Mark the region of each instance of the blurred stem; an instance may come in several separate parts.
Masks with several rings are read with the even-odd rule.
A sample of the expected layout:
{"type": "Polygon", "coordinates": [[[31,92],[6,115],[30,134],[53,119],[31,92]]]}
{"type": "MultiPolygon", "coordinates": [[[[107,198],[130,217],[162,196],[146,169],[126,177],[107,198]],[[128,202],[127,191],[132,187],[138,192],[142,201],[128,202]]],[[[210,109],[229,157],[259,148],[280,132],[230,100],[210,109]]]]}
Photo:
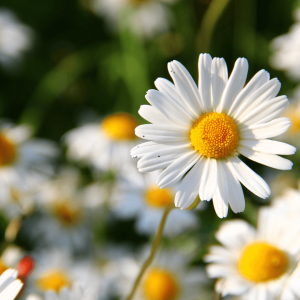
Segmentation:
{"type": "Polygon", "coordinates": [[[231,0],[213,0],[209,6],[203,18],[199,33],[197,39],[198,47],[201,53],[209,52],[212,35],[217,22],[230,1],[231,0]]]}
{"type": "Polygon", "coordinates": [[[152,247],[151,252],[148,258],[144,263],[135,281],[132,289],[130,294],[129,295],[126,299],[127,300],[131,300],[133,297],[136,291],[145,272],[152,262],[155,256],[157,250],[160,244],[165,225],[168,215],[172,209],[176,208],[175,207],[174,203],[170,204],[170,205],[166,206],[157,232],[152,247]]]}

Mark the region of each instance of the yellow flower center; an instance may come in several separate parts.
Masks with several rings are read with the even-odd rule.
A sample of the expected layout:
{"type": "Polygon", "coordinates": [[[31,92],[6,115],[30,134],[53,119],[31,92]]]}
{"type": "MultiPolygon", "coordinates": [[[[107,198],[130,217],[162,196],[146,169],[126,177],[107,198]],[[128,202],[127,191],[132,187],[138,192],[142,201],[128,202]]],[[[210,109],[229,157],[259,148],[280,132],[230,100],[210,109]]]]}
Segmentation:
{"type": "Polygon", "coordinates": [[[162,208],[169,204],[173,202],[174,196],[170,189],[161,189],[158,187],[153,187],[146,190],[145,197],[146,202],[150,205],[157,208],[162,208]]]}
{"type": "Polygon", "coordinates": [[[2,260],[0,258],[0,275],[8,269],[8,267],[4,264],[2,260]]]}
{"type": "Polygon", "coordinates": [[[295,134],[299,134],[300,132],[300,117],[299,108],[293,107],[288,110],[285,115],[289,118],[292,124],[289,130],[289,132],[295,134]]]}
{"type": "Polygon", "coordinates": [[[101,127],[106,135],[110,138],[118,141],[131,140],[136,138],[135,133],[135,129],[138,125],[138,124],[136,120],[132,115],[125,113],[116,113],[107,117],[102,121],[101,126],[101,127]]]}
{"type": "Polygon", "coordinates": [[[172,300],[176,299],[179,293],[179,288],[177,283],[174,277],[169,272],[162,269],[157,268],[153,268],[148,274],[145,279],[143,285],[143,291],[144,295],[147,300],[172,300]]]}
{"type": "Polygon", "coordinates": [[[45,272],[38,278],[36,282],[37,286],[40,290],[44,292],[52,290],[58,293],[61,289],[65,287],[70,287],[71,283],[70,279],[68,277],[63,271],[55,269],[53,269],[45,272]]]}
{"type": "Polygon", "coordinates": [[[193,126],[190,133],[190,138],[191,142],[195,149],[199,151],[199,153],[205,156],[215,158],[222,158],[226,157],[232,153],[235,149],[237,145],[239,140],[237,127],[231,118],[223,113],[218,113],[212,112],[200,116],[193,126]]]}
{"type": "Polygon", "coordinates": [[[10,141],[3,135],[0,134],[0,167],[8,165],[14,162],[16,158],[16,148],[14,144],[10,141]]]}
{"type": "Polygon", "coordinates": [[[53,212],[56,217],[63,223],[66,225],[73,225],[77,223],[81,218],[81,212],[80,208],[69,200],[59,200],[54,202],[53,207],[53,212]]]}
{"type": "Polygon", "coordinates": [[[246,246],[243,250],[240,258],[238,262],[238,267],[239,271],[243,276],[249,280],[256,282],[264,282],[278,278],[285,273],[288,266],[289,261],[287,255],[282,251],[266,243],[262,242],[257,242],[246,246]]]}

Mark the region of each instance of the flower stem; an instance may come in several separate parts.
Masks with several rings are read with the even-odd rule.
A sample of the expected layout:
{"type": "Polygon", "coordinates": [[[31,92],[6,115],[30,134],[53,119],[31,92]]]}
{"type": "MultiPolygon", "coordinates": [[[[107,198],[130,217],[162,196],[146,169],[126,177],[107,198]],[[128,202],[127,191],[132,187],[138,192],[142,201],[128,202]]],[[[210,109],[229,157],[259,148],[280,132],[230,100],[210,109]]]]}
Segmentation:
{"type": "Polygon", "coordinates": [[[229,4],[230,0],[212,0],[212,1],[207,10],[203,18],[202,22],[198,36],[197,41],[200,52],[203,53],[209,52],[210,44],[213,31],[217,22],[228,4],[229,4]]]}
{"type": "Polygon", "coordinates": [[[152,247],[150,255],[144,263],[135,281],[130,294],[129,295],[126,299],[127,300],[131,300],[133,297],[136,291],[145,272],[152,262],[155,256],[157,250],[160,244],[165,225],[169,212],[175,207],[174,203],[171,204],[166,206],[157,232],[152,247]]]}

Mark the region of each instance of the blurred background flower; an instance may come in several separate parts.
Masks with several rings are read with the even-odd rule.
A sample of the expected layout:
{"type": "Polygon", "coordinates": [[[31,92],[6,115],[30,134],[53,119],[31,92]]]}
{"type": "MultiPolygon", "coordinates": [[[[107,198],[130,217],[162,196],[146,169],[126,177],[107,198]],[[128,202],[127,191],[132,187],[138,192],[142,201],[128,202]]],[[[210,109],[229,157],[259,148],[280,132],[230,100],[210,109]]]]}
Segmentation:
{"type": "MultiPolygon", "coordinates": [[[[17,299],[38,300],[60,300],[69,299],[110,300],[125,299],[148,252],[166,205],[173,202],[177,187],[161,189],[156,185],[158,173],[140,174],[135,166],[143,147],[136,151],[137,160],[130,157],[130,150],[141,142],[134,132],[136,126],[145,123],[137,111],[151,123],[154,113],[145,109],[147,91],[162,83],[164,78],[171,80],[166,67],[168,62],[178,60],[187,68],[196,82],[198,74],[197,63],[200,52],[208,52],[213,57],[224,57],[230,71],[238,57],[244,57],[249,61],[248,79],[262,69],[268,70],[271,78],[278,78],[281,84],[280,95],[287,95],[291,102],[284,115],[291,119],[292,127],[279,139],[295,146],[299,146],[299,83],[299,14],[300,4],[299,0],[274,1],[244,0],[41,0],[20,1],[2,0],[0,10],[0,176],[0,275],[10,267],[19,271],[9,275],[11,283],[19,276],[16,289],[22,288],[17,299]]],[[[221,221],[216,215],[212,206],[195,201],[191,210],[185,211],[174,209],[169,214],[158,255],[144,276],[137,297],[146,300],[217,299],[214,279],[207,280],[204,257],[210,246],[217,243],[216,232],[224,222],[240,222],[252,230],[241,237],[245,241],[252,237],[259,211],[270,208],[277,211],[274,227],[294,238],[294,244],[287,243],[288,237],[279,245],[276,239],[278,231],[266,230],[267,223],[259,221],[259,227],[275,239],[263,239],[285,253],[289,262],[286,270],[294,270],[285,291],[290,299],[300,295],[299,268],[292,268],[297,257],[294,247],[299,244],[298,227],[294,223],[299,213],[297,183],[300,177],[300,155],[297,151],[290,159],[295,164],[291,171],[278,171],[258,164],[244,157],[240,159],[263,178],[271,188],[271,198],[263,200],[243,188],[247,209],[237,215],[229,211],[226,220],[221,221]],[[287,224],[282,223],[283,213],[290,215],[287,224]]],[[[217,265],[225,263],[234,274],[213,274],[225,278],[217,282],[218,292],[239,294],[223,283],[227,280],[234,285],[244,277],[236,269],[236,262],[241,259],[241,251],[231,251],[230,255],[224,250],[228,255],[210,257],[217,265]]],[[[228,240],[237,236],[244,226],[234,226],[233,230],[222,230],[228,240]]],[[[244,280],[243,288],[257,286],[249,278],[244,280]]]]}

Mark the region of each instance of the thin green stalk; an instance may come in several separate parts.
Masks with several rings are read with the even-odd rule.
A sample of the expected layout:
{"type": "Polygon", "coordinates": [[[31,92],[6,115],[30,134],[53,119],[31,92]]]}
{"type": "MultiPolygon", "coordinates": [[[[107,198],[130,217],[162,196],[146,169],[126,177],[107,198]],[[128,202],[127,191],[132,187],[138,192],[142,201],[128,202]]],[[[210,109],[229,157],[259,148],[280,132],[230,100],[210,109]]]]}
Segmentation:
{"type": "Polygon", "coordinates": [[[200,30],[198,36],[198,38],[197,43],[201,53],[209,52],[212,35],[217,22],[230,1],[231,0],[213,0],[209,6],[203,18],[200,30]]]}
{"type": "Polygon", "coordinates": [[[127,300],[131,300],[133,297],[136,291],[145,272],[152,262],[155,256],[157,250],[160,244],[165,225],[169,212],[175,207],[174,203],[171,204],[165,207],[164,213],[160,222],[160,224],[153,243],[150,255],[144,263],[135,281],[130,294],[129,295],[126,299],[127,300]]]}

